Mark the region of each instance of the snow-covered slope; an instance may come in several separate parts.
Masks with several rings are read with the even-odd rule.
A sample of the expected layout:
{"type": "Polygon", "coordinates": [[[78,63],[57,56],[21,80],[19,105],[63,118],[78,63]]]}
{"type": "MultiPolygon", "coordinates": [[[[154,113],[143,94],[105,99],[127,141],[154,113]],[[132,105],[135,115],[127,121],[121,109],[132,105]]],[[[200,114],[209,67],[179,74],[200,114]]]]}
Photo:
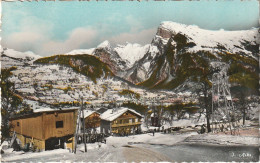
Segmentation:
{"type": "Polygon", "coordinates": [[[251,54],[251,52],[245,49],[243,45],[246,41],[251,43],[255,42],[258,35],[258,29],[256,28],[250,30],[230,31],[226,31],[222,29],[213,31],[214,30],[208,30],[202,29],[197,26],[193,25],[186,25],[168,21],[164,21],[166,22],[162,22],[159,28],[158,33],[160,34],[163,30],[171,32],[173,35],[179,33],[186,35],[191,40],[197,44],[193,47],[189,49],[189,51],[208,50],[212,50],[212,48],[216,48],[219,44],[223,46],[229,51],[234,53],[239,52],[243,52],[249,54],[251,54]]]}
{"type": "Polygon", "coordinates": [[[81,49],[73,50],[65,54],[72,55],[83,54],[87,54],[92,55],[95,49],[96,48],[93,48],[89,49],[81,49]]]}
{"type": "Polygon", "coordinates": [[[93,55],[97,57],[103,62],[107,64],[114,74],[116,74],[120,76],[125,70],[129,68],[127,63],[130,63],[126,60],[122,59],[107,40],[98,45],[97,47],[88,49],[77,49],[67,53],[65,54],[71,55],[84,54],[93,55]]]}
{"type": "Polygon", "coordinates": [[[109,41],[105,40],[107,41],[105,41],[98,45],[96,49],[94,50],[93,55],[100,58],[101,61],[107,64],[113,73],[118,75],[119,76],[128,68],[127,65],[127,61],[123,60],[113,48],[109,42],[109,41]]]}
{"type": "Polygon", "coordinates": [[[39,58],[42,56],[37,55],[30,51],[24,52],[14,51],[16,50],[5,48],[1,48],[1,53],[2,55],[6,55],[10,57],[16,58],[27,59],[34,60],[39,58]]]}
{"type": "Polygon", "coordinates": [[[109,51],[112,49],[110,44],[109,41],[107,41],[107,40],[99,44],[96,48],[84,49],[76,49],[71,51],[67,53],[64,53],[70,55],[85,54],[93,55],[94,51],[98,48],[104,48],[109,51]]]}
{"type": "Polygon", "coordinates": [[[139,60],[145,55],[149,48],[149,45],[147,45],[143,46],[139,44],[134,44],[128,43],[125,45],[117,45],[114,49],[119,55],[122,59],[127,60],[129,63],[128,67],[132,67],[135,62],[139,60]]]}
{"type": "Polygon", "coordinates": [[[42,56],[37,55],[30,51],[26,52],[22,52],[16,51],[12,49],[5,48],[1,48],[1,66],[2,68],[6,68],[14,66],[23,66],[27,64],[32,64],[34,60],[35,60],[41,57],[42,56]]]}
{"type": "Polygon", "coordinates": [[[140,60],[146,53],[148,50],[150,46],[151,45],[147,45],[143,46],[139,44],[136,44],[126,43],[126,45],[117,45],[114,47],[111,46],[110,42],[106,40],[98,45],[96,48],[84,49],[77,49],[67,53],[65,54],[73,55],[80,54],[84,54],[95,55],[100,57],[99,54],[97,54],[98,51],[103,50],[103,52],[105,51],[110,54],[110,59],[114,60],[118,65],[117,66],[122,69],[127,69],[132,67],[136,61],[140,60]],[[119,64],[121,63],[119,62],[124,62],[127,64],[125,65],[119,64]]]}
{"type": "Polygon", "coordinates": [[[11,82],[15,83],[15,87],[16,93],[20,95],[26,99],[28,104],[33,105],[33,109],[36,109],[49,107],[50,104],[55,106],[60,105],[64,105],[64,107],[77,106],[79,102],[80,97],[82,97],[92,104],[98,104],[111,100],[111,97],[115,97],[116,94],[117,96],[119,91],[125,88],[122,86],[123,81],[116,79],[112,77],[109,78],[103,77],[97,79],[97,83],[95,83],[88,77],[84,75],[74,71],[72,68],[56,64],[46,65],[42,65],[37,64],[33,65],[30,65],[18,67],[16,70],[12,71],[13,75],[9,78],[11,82]]]}

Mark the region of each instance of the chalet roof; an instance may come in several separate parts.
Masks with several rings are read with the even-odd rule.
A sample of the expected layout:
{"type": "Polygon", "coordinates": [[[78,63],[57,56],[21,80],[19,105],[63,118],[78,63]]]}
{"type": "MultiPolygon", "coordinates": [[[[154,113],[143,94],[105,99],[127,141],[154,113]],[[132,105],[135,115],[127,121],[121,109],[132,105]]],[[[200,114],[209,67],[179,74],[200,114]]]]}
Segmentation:
{"type": "Polygon", "coordinates": [[[80,108],[78,107],[72,107],[70,108],[64,108],[60,109],[54,108],[56,109],[48,108],[34,109],[33,112],[36,113],[51,112],[63,111],[70,110],[76,110],[80,108]]]}
{"type": "Polygon", "coordinates": [[[143,116],[139,113],[131,109],[123,107],[118,108],[114,109],[114,112],[113,109],[109,109],[105,112],[102,114],[101,114],[100,118],[104,120],[111,121],[115,120],[117,118],[126,112],[129,111],[141,117],[143,116]]]}
{"type": "MultiPolygon", "coordinates": [[[[85,118],[89,116],[94,113],[101,114],[95,111],[88,110],[84,110],[84,119],[85,118]]],[[[82,116],[81,114],[81,118],[83,118],[82,116]]]]}
{"type": "Polygon", "coordinates": [[[10,117],[10,120],[21,119],[32,117],[41,115],[43,113],[47,113],[47,112],[49,113],[54,112],[52,113],[57,112],[65,112],[77,110],[79,109],[75,107],[74,108],[70,108],[58,109],[45,108],[41,109],[37,109],[33,110],[33,112],[27,114],[19,115],[14,115],[10,117]]]}

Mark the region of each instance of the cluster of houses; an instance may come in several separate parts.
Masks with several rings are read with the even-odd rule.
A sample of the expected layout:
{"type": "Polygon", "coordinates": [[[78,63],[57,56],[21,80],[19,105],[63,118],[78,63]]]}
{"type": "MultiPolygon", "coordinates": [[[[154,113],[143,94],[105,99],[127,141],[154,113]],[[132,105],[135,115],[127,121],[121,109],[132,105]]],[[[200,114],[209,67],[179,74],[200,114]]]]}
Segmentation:
{"type": "MultiPolygon", "coordinates": [[[[33,144],[33,147],[38,151],[54,149],[57,146],[68,149],[73,149],[75,145],[75,135],[78,113],[78,108],[69,108],[71,109],[66,109],[52,110],[54,109],[36,111],[30,114],[16,117],[12,117],[10,120],[11,130],[11,134],[16,136],[20,141],[20,145],[22,148],[29,144],[33,144]]],[[[84,110],[84,117],[81,116],[81,120],[85,123],[85,127],[87,131],[94,130],[99,130],[100,133],[107,135],[125,135],[137,133],[141,130],[141,121],[142,115],[137,112],[133,110],[128,108],[121,107],[119,108],[107,109],[103,108],[97,111],[84,110]]]]}

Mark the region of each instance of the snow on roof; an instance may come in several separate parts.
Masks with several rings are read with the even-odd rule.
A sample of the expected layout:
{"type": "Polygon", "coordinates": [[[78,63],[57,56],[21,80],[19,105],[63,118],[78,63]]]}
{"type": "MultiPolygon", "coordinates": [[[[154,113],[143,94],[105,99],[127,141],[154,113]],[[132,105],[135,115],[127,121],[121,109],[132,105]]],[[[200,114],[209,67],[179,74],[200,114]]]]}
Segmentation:
{"type": "Polygon", "coordinates": [[[114,112],[113,109],[109,109],[102,114],[101,114],[100,118],[104,120],[111,121],[115,120],[117,118],[126,112],[129,111],[139,116],[143,116],[141,114],[131,109],[123,107],[118,108],[114,109],[114,112]]]}
{"type": "MultiPolygon", "coordinates": [[[[84,110],[84,118],[88,117],[89,116],[94,113],[100,114],[95,111],[88,110],[84,110]]],[[[82,119],[82,114],[81,117],[82,119]]]]}
{"type": "Polygon", "coordinates": [[[70,108],[56,109],[46,108],[42,108],[33,110],[34,113],[46,112],[57,111],[72,110],[80,109],[77,107],[72,107],[70,108]]]}
{"type": "Polygon", "coordinates": [[[15,115],[10,117],[10,119],[22,119],[36,115],[37,115],[36,113],[52,112],[59,112],[66,111],[70,110],[73,111],[78,109],[78,107],[65,108],[61,109],[56,109],[58,108],[53,109],[46,107],[41,107],[40,109],[36,109],[32,111],[34,112],[23,115],[15,115]]]}
{"type": "Polygon", "coordinates": [[[79,108],[80,107],[76,107],[62,108],[61,109],[57,108],[53,109],[51,108],[47,105],[40,105],[38,101],[31,100],[27,99],[24,99],[25,102],[30,105],[33,110],[34,113],[46,112],[55,111],[70,110],[74,110],[79,108]]]}
{"type": "Polygon", "coordinates": [[[39,108],[41,109],[36,109],[32,111],[35,113],[43,112],[54,111],[54,109],[48,108],[39,108]]]}

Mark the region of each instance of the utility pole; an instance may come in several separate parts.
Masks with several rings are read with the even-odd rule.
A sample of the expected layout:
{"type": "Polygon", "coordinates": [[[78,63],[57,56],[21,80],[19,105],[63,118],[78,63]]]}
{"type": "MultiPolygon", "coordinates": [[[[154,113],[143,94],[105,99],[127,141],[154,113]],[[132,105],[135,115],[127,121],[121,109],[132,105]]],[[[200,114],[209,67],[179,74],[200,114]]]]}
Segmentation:
{"type": "Polygon", "coordinates": [[[78,109],[78,113],[76,126],[76,130],[74,138],[75,142],[73,143],[75,144],[74,151],[75,155],[76,153],[77,145],[79,133],[80,127],[82,125],[81,116],[82,114],[83,118],[83,139],[85,147],[85,152],[87,152],[86,140],[85,133],[85,125],[84,118],[83,103],[83,97],[81,97],[81,107],[78,109]]]}
{"type": "Polygon", "coordinates": [[[85,128],[85,120],[83,106],[83,95],[81,98],[81,109],[83,120],[82,119],[83,123],[82,121],[83,125],[83,138],[85,150],[86,153],[87,151],[86,141],[85,128]]]}
{"type": "Polygon", "coordinates": [[[78,113],[77,117],[76,128],[74,139],[74,145],[75,143],[74,150],[75,155],[76,153],[78,139],[79,127],[81,122],[80,121],[81,109],[78,109],[78,113]]]}

